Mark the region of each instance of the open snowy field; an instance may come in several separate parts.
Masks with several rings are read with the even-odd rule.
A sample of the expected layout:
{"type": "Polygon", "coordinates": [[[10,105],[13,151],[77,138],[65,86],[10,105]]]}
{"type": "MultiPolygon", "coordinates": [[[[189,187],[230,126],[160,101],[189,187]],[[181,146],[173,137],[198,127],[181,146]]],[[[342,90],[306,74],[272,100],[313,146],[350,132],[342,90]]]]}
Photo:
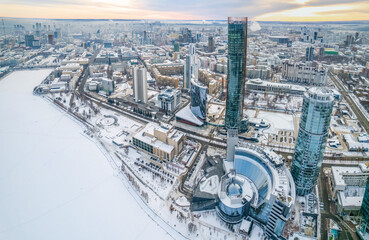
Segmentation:
{"type": "Polygon", "coordinates": [[[113,169],[95,143],[90,140],[82,134],[83,128],[69,116],[41,98],[33,95],[31,90],[48,75],[51,70],[16,71],[0,81],[0,239],[13,240],[27,240],[104,239],[172,239],[146,212],[126,188],[124,184],[116,177],[113,169]]]}

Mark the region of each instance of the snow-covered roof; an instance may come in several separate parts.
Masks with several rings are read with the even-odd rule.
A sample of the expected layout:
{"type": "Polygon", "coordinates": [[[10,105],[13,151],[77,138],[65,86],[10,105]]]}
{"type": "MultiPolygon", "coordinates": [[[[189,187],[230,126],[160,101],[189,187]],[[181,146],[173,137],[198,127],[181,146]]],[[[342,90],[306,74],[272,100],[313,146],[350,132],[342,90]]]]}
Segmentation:
{"type": "MultiPolygon", "coordinates": [[[[343,191],[339,191],[341,192],[338,192],[338,200],[341,206],[346,207],[353,207],[360,208],[362,204],[363,199],[363,195],[359,196],[352,196],[348,194],[343,191]]],[[[365,190],[365,188],[362,189],[365,190]]]]}
{"type": "Polygon", "coordinates": [[[159,129],[161,127],[155,123],[149,123],[140,131],[138,133],[134,135],[134,139],[135,138],[149,145],[151,145],[167,153],[171,153],[174,149],[174,147],[159,140],[155,137],[150,137],[153,136],[154,136],[154,130],[155,128],[159,129]]]}
{"type": "Polygon", "coordinates": [[[192,112],[189,107],[190,106],[186,106],[186,107],[180,110],[176,115],[176,117],[180,118],[187,121],[197,125],[200,126],[204,125],[203,124],[203,122],[196,117],[192,112]]]}
{"type": "Polygon", "coordinates": [[[362,172],[360,168],[358,167],[346,167],[332,166],[332,173],[334,182],[336,186],[339,185],[346,185],[345,181],[343,178],[344,173],[360,173],[362,172]]]}

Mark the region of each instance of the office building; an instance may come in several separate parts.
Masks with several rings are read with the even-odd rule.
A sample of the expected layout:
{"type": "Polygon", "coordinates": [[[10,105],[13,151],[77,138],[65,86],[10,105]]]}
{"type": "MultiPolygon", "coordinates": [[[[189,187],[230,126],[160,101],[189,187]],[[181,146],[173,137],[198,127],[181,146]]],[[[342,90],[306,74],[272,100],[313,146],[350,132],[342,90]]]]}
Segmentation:
{"type": "Polygon", "coordinates": [[[308,62],[290,63],[287,61],[282,62],[282,77],[281,81],[287,81],[301,84],[310,85],[315,85],[319,86],[326,85],[327,81],[327,69],[323,67],[316,62],[308,62]]]}
{"type": "Polygon", "coordinates": [[[33,47],[34,35],[25,35],[25,43],[26,47],[33,47]]]}
{"type": "Polygon", "coordinates": [[[177,130],[173,126],[166,124],[157,125],[156,123],[150,122],[141,130],[132,137],[132,143],[141,150],[145,152],[158,159],[166,161],[172,161],[174,157],[179,155],[183,148],[186,138],[185,134],[177,130]]]}
{"type": "Polygon", "coordinates": [[[162,110],[165,111],[172,112],[176,110],[179,107],[181,100],[180,101],[181,95],[181,91],[177,89],[174,89],[170,87],[165,88],[167,89],[161,91],[161,92],[158,96],[159,105],[162,110]]]}
{"type": "Polygon", "coordinates": [[[287,44],[289,40],[289,37],[285,36],[269,36],[269,40],[273,42],[275,42],[279,44],[287,44]]]}
{"type": "Polygon", "coordinates": [[[314,87],[309,89],[304,95],[298,135],[291,170],[292,175],[294,179],[296,187],[296,191],[299,196],[305,196],[313,191],[317,181],[320,171],[324,152],[326,145],[329,129],[330,122],[334,101],[333,95],[327,89],[314,87]]]}
{"type": "Polygon", "coordinates": [[[54,35],[53,34],[49,34],[47,35],[48,43],[48,44],[52,44],[50,45],[54,44],[54,35]]]}
{"type": "Polygon", "coordinates": [[[244,86],[246,74],[247,46],[247,17],[243,18],[236,18],[228,17],[228,69],[227,82],[226,103],[226,107],[225,124],[226,128],[239,128],[243,113],[244,92],[245,90],[244,86]]]}
{"type": "Polygon", "coordinates": [[[314,47],[311,46],[306,48],[306,53],[305,60],[308,61],[314,61],[314,47]]]}
{"type": "Polygon", "coordinates": [[[287,84],[264,81],[260,79],[248,79],[246,83],[246,88],[249,92],[250,91],[271,92],[281,94],[285,94],[302,95],[306,92],[306,88],[300,85],[287,84]]]}
{"type": "Polygon", "coordinates": [[[214,38],[213,36],[209,36],[208,39],[208,52],[214,52],[215,50],[215,45],[214,38]]]}
{"type": "Polygon", "coordinates": [[[190,93],[191,99],[191,110],[194,115],[201,120],[206,120],[207,106],[207,94],[208,88],[204,85],[198,81],[192,78],[191,83],[191,89],[190,93]]]}
{"type": "Polygon", "coordinates": [[[191,86],[191,78],[198,79],[198,74],[199,64],[196,55],[195,45],[193,44],[189,44],[189,48],[188,53],[186,56],[186,61],[184,67],[183,86],[184,89],[186,89],[190,90],[191,86]]]}
{"type": "Polygon", "coordinates": [[[247,71],[247,76],[246,74],[247,79],[250,79],[259,78],[263,80],[266,80],[271,78],[271,68],[268,66],[262,65],[258,65],[256,66],[252,65],[246,67],[247,71]]]}
{"type": "Polygon", "coordinates": [[[369,169],[365,163],[361,163],[357,166],[348,166],[344,167],[336,166],[332,166],[331,171],[331,176],[332,196],[332,200],[337,202],[337,213],[343,216],[355,216],[359,215],[361,205],[365,191],[367,181],[369,174],[369,169]]]}
{"type": "Polygon", "coordinates": [[[179,52],[179,44],[176,40],[173,45],[174,45],[174,52],[179,52]]]}
{"type": "Polygon", "coordinates": [[[361,208],[362,222],[361,229],[359,235],[363,240],[368,239],[369,239],[369,181],[367,181],[365,193],[363,199],[361,208]]]}
{"type": "Polygon", "coordinates": [[[142,67],[135,67],[133,70],[133,83],[134,99],[136,102],[147,103],[147,73],[146,68],[142,67]]]}

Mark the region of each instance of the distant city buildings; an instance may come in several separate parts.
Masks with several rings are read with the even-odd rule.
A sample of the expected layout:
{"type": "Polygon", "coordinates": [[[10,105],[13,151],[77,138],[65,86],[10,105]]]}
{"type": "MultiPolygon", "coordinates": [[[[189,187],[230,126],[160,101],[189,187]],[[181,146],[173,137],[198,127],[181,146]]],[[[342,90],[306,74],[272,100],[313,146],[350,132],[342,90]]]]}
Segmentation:
{"type": "Polygon", "coordinates": [[[287,44],[289,40],[289,37],[283,36],[269,36],[269,40],[273,42],[274,42],[281,44],[287,44]]]}
{"type": "Polygon", "coordinates": [[[246,67],[247,71],[247,79],[250,79],[259,78],[263,80],[266,80],[271,78],[271,68],[267,66],[261,65],[253,66],[255,65],[251,65],[246,67]]]}
{"type": "Polygon", "coordinates": [[[147,93],[147,72],[145,67],[134,67],[133,70],[133,82],[134,100],[137,102],[143,103],[147,103],[148,98],[147,93]]]}
{"type": "Polygon", "coordinates": [[[334,101],[332,94],[324,88],[318,88],[314,87],[309,89],[304,96],[301,116],[300,121],[299,130],[292,163],[291,172],[295,182],[297,195],[301,196],[305,196],[313,191],[320,172],[324,152],[328,136],[330,123],[334,101]]]}
{"type": "Polygon", "coordinates": [[[54,43],[54,35],[51,33],[50,33],[47,35],[48,43],[49,44],[53,45],[54,43]]]}
{"type": "Polygon", "coordinates": [[[291,63],[288,61],[284,61],[282,65],[282,80],[286,81],[290,81],[296,83],[310,85],[318,85],[316,86],[326,85],[327,81],[327,69],[325,69],[316,62],[311,62],[301,63],[303,62],[295,63],[291,63]]]}
{"type": "Polygon", "coordinates": [[[25,35],[25,43],[26,47],[31,47],[31,48],[33,47],[34,35],[25,35]]]}
{"type": "Polygon", "coordinates": [[[243,115],[244,89],[246,73],[247,47],[247,18],[236,18],[228,17],[228,67],[226,101],[226,105],[225,124],[226,128],[239,128],[243,115]]]}
{"type": "Polygon", "coordinates": [[[208,38],[208,52],[210,52],[210,53],[215,51],[215,45],[214,38],[211,34],[208,38]]]}
{"type": "Polygon", "coordinates": [[[308,61],[314,61],[314,47],[311,46],[306,48],[306,53],[305,60],[308,61]]]}

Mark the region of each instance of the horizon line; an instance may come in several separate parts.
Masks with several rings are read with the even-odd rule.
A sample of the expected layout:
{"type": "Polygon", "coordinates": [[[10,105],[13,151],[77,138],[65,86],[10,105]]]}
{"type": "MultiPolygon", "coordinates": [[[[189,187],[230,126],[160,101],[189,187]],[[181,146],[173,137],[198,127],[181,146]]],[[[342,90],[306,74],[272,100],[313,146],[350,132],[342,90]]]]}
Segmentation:
{"type": "MultiPolygon", "coordinates": [[[[115,18],[116,19],[104,18],[51,18],[23,17],[4,17],[0,16],[0,18],[17,19],[29,19],[50,20],[69,20],[90,21],[110,21],[108,20],[117,21],[223,21],[227,22],[227,19],[138,19],[140,18],[135,19],[115,18]]],[[[348,20],[344,21],[340,20],[320,21],[297,21],[267,21],[263,20],[259,21],[255,21],[253,22],[257,22],[284,23],[289,23],[293,22],[300,23],[343,23],[362,22],[369,21],[369,19],[365,20],[348,20]]]]}

